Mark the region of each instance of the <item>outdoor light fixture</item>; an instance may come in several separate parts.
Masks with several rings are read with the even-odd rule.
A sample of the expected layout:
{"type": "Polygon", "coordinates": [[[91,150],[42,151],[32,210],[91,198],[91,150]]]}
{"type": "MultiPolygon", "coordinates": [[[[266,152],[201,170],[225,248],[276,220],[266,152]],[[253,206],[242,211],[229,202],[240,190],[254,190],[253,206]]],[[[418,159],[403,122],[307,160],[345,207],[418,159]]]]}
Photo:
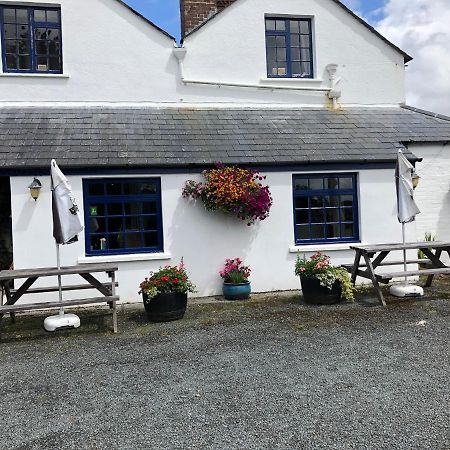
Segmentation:
{"type": "Polygon", "coordinates": [[[420,180],[420,176],[416,173],[414,172],[412,175],[412,181],[413,189],[416,189],[418,185],[420,180]]]}
{"type": "Polygon", "coordinates": [[[33,180],[33,182],[29,185],[28,189],[29,187],[31,197],[36,201],[37,201],[38,197],[39,197],[42,186],[41,182],[35,177],[33,180]]]}

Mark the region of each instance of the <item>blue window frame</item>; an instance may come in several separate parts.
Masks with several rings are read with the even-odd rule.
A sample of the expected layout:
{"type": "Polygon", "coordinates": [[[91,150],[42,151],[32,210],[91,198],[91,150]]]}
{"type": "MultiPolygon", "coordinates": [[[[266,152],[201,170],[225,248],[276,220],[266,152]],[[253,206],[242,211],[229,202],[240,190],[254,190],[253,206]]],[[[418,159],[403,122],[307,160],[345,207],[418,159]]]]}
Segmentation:
{"type": "Polygon", "coordinates": [[[354,242],[359,240],[359,229],[357,189],[357,179],[356,174],[346,173],[338,173],[340,174],[300,175],[293,176],[294,214],[295,238],[296,244],[305,244],[339,242],[354,242]]]}
{"type": "Polygon", "coordinates": [[[0,19],[2,54],[3,72],[18,73],[62,73],[62,48],[61,25],[61,8],[31,7],[8,5],[0,5],[0,19]]]}
{"type": "Polygon", "coordinates": [[[267,76],[278,78],[313,78],[314,69],[313,64],[312,35],[312,23],[311,19],[304,18],[298,19],[290,18],[266,17],[265,21],[266,33],[267,76]]]}
{"type": "Polygon", "coordinates": [[[83,181],[85,220],[86,255],[125,254],[163,251],[163,237],[161,203],[161,193],[160,178],[126,179],[91,179],[83,181]]]}

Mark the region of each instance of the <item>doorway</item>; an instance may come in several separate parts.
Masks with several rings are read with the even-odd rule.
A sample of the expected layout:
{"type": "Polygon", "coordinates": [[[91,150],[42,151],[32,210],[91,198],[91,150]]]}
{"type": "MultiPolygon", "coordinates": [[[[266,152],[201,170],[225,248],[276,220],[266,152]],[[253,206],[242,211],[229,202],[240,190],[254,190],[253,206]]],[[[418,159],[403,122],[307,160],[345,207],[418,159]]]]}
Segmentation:
{"type": "Polygon", "coordinates": [[[13,260],[12,227],[11,208],[10,177],[0,177],[0,270],[7,270],[12,266],[13,260]]]}

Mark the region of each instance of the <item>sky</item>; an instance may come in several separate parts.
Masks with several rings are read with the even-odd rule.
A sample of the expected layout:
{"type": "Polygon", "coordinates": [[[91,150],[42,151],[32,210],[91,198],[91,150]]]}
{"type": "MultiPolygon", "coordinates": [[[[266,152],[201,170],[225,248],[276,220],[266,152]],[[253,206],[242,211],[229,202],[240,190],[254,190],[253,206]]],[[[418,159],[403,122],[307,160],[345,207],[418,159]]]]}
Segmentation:
{"type": "MultiPolygon", "coordinates": [[[[346,5],[372,25],[386,37],[409,54],[415,58],[409,64],[407,70],[407,104],[438,113],[450,115],[450,25],[450,0],[342,0],[346,5]]],[[[125,0],[128,4],[146,17],[178,39],[180,34],[179,13],[179,0],[125,0]]]]}

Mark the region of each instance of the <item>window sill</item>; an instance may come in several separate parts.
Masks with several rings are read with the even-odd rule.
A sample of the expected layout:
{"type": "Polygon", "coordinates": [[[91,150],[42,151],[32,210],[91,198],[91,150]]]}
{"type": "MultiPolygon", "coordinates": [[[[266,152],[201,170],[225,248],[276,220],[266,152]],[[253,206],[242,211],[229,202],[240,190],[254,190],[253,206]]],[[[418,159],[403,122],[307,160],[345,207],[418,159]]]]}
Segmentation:
{"type": "Polygon", "coordinates": [[[86,256],[78,258],[78,264],[100,263],[129,262],[141,261],[162,260],[170,260],[172,256],[168,253],[135,253],[137,254],[115,255],[93,256],[86,256]]]}
{"type": "Polygon", "coordinates": [[[35,78],[59,78],[66,79],[71,77],[67,74],[63,74],[43,73],[10,73],[6,72],[4,73],[0,73],[0,77],[23,77],[28,78],[26,77],[35,78]]]}
{"type": "Polygon", "coordinates": [[[269,82],[281,83],[285,82],[290,83],[295,83],[299,84],[303,83],[308,84],[319,84],[324,83],[322,79],[300,78],[284,78],[280,77],[280,78],[263,77],[259,80],[264,83],[271,83],[269,82]]]}
{"type": "Polygon", "coordinates": [[[354,242],[350,243],[343,243],[329,244],[307,245],[291,246],[289,249],[289,253],[310,253],[320,251],[320,252],[329,251],[341,251],[350,250],[350,246],[357,244],[362,246],[362,243],[358,242],[354,242]]]}

